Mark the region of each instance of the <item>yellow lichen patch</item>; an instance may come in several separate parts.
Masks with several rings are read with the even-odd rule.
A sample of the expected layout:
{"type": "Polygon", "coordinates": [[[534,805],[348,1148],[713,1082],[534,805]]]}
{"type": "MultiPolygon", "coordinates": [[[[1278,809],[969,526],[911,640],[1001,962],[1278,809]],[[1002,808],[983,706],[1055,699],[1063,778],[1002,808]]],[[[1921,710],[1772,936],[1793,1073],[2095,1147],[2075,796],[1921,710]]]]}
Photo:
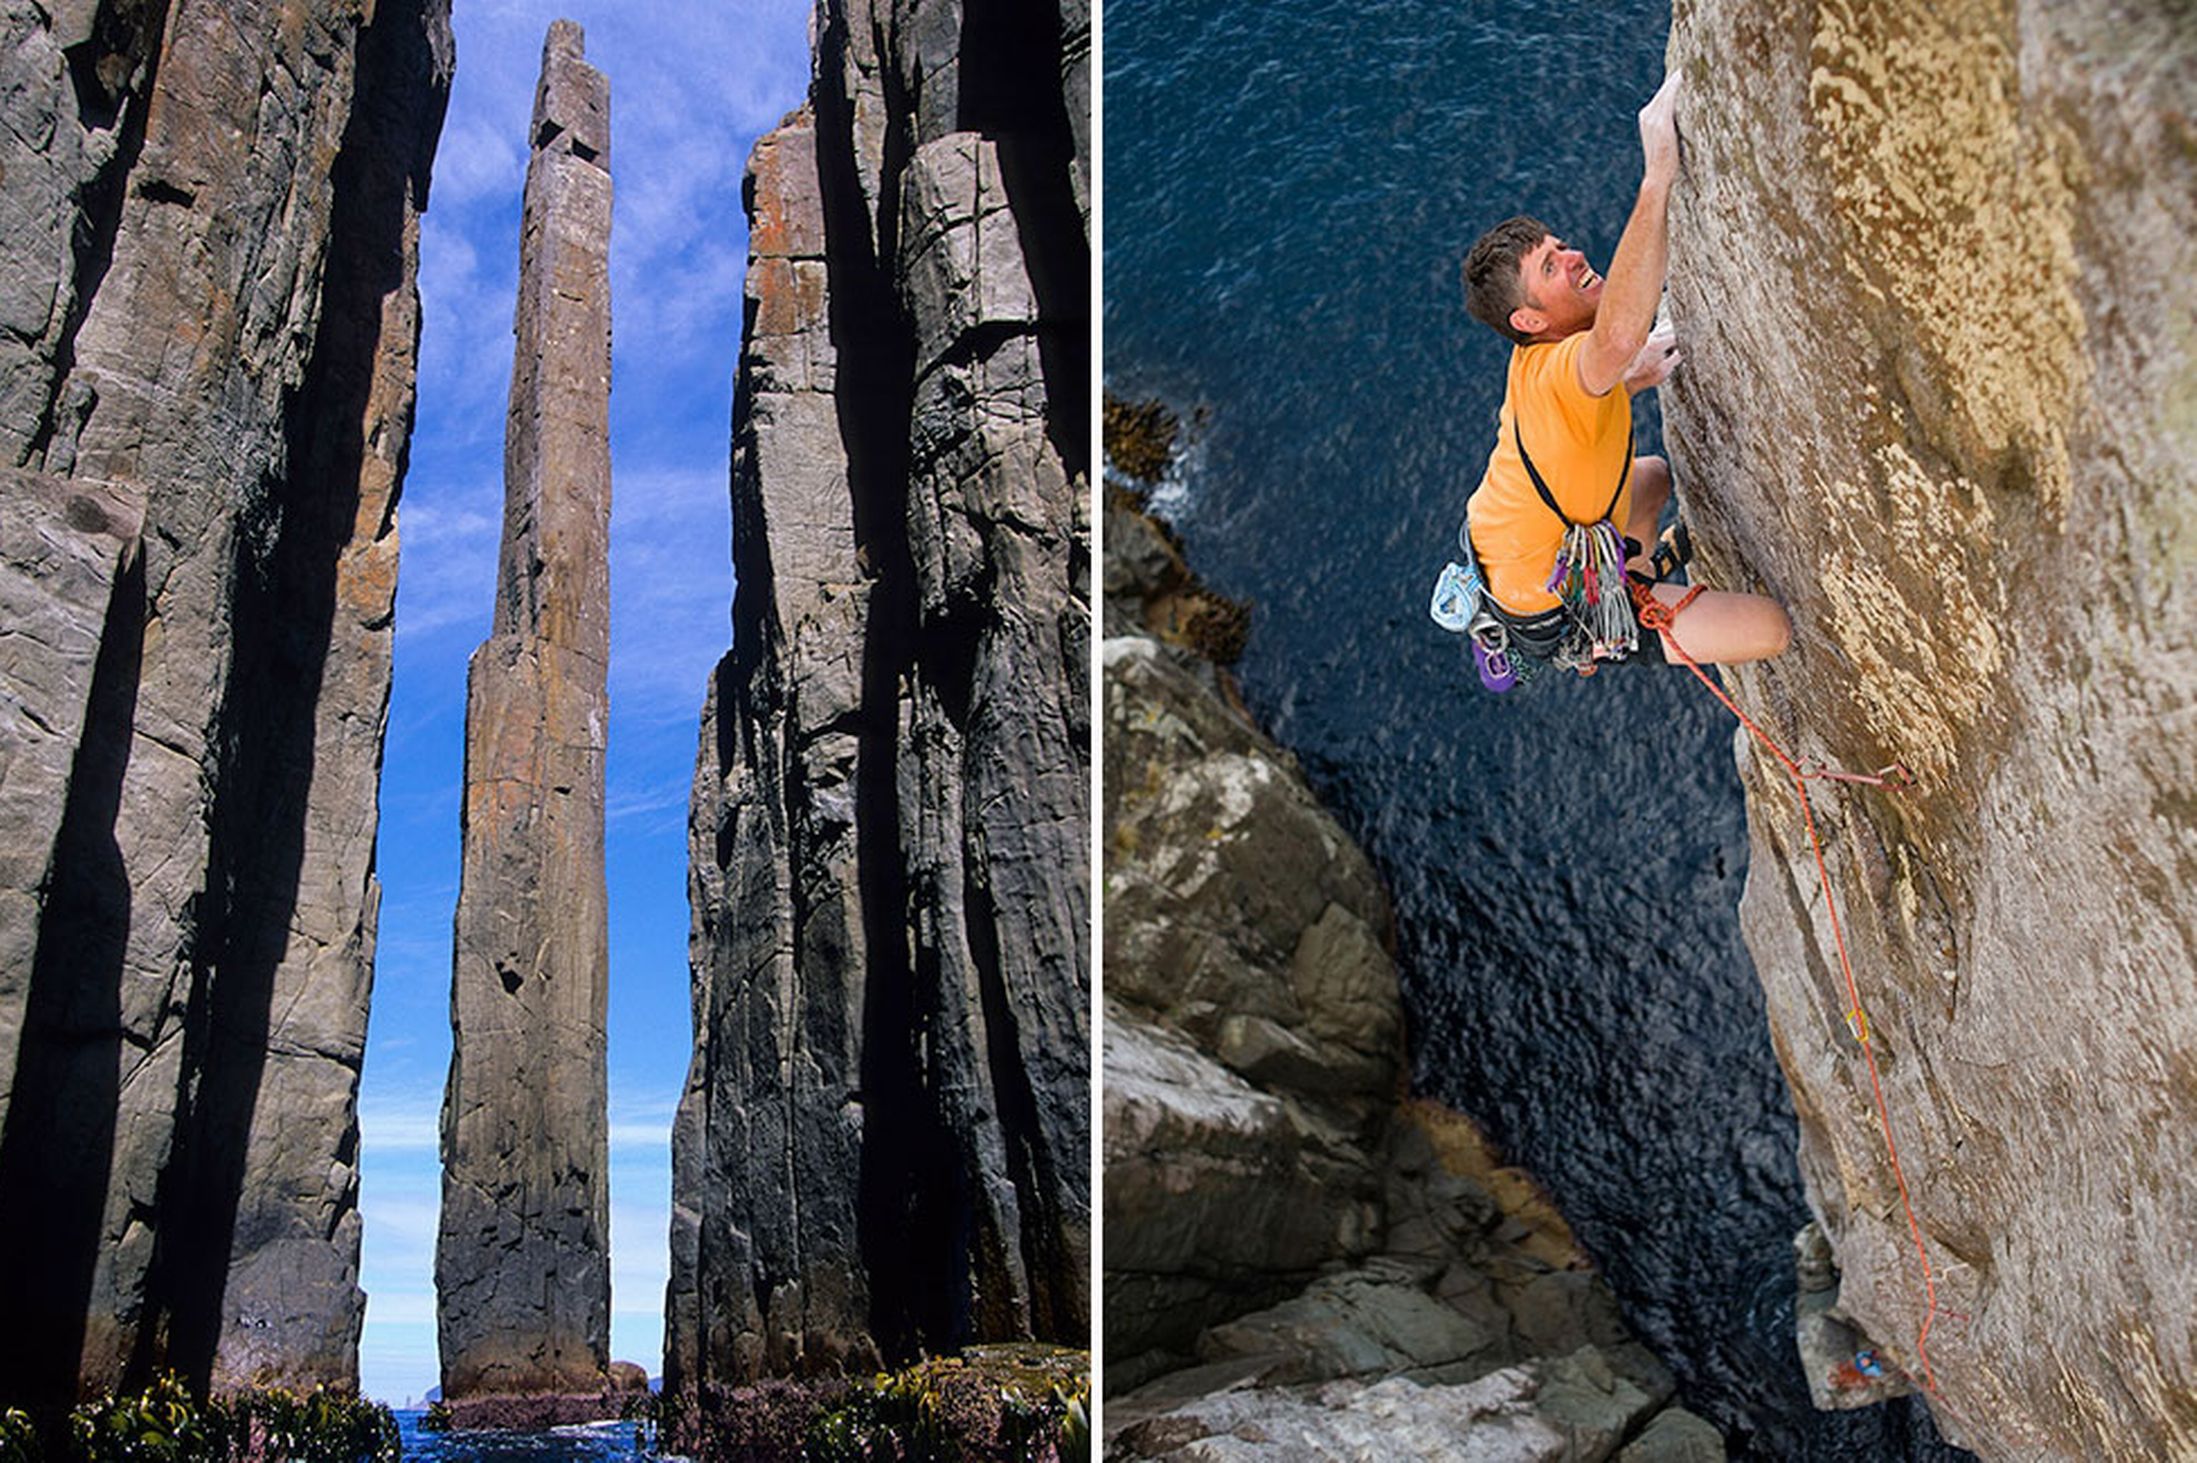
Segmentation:
{"type": "Polygon", "coordinates": [[[1473,1120],[1427,1097],[1412,1097],[1398,1105],[1397,1120],[1419,1127],[1427,1136],[1444,1171],[1470,1179],[1486,1190],[1506,1217],[1521,1222],[1529,1232],[1516,1243],[1525,1254],[1555,1269],[1590,1269],[1591,1263],[1551,1198],[1529,1172],[1509,1166],[1473,1120]]]}
{"type": "Polygon", "coordinates": [[[2064,513],[2069,487],[2067,435],[2089,381],[2073,241],[2081,158],[2065,127],[2036,108],[2023,111],[2015,16],[2009,0],[1960,0],[1941,6],[1888,6],[1828,0],[1819,7],[1811,49],[1810,107],[1841,221],[1849,233],[1840,257],[1859,286],[1897,311],[1899,328],[1921,352],[1951,419],[1924,425],[1975,472],[2013,447],[2024,451],[2046,514],[2064,513]]]}
{"type": "Polygon", "coordinates": [[[1891,882],[1894,906],[1909,937],[1910,946],[1921,915],[1921,898],[1915,879],[1915,865],[1910,851],[1903,847],[1896,847],[1891,851],[1894,867],[1891,882]]]}
{"type": "MultiPolygon", "coordinates": [[[[1857,669],[1852,694],[1873,737],[1928,785],[1954,765],[1961,736],[1989,704],[2005,660],[2005,644],[1990,607],[1979,595],[1969,545],[1992,543],[1994,531],[1990,510],[1966,481],[1938,482],[1895,442],[1879,447],[1874,456],[1890,505],[1884,522],[1840,518],[1853,537],[1832,537],[1826,545],[1825,581],[1830,590],[1823,627],[1857,669]]],[[[1837,484],[1829,496],[1850,501],[1857,495],[1851,485],[1837,484]]]]}

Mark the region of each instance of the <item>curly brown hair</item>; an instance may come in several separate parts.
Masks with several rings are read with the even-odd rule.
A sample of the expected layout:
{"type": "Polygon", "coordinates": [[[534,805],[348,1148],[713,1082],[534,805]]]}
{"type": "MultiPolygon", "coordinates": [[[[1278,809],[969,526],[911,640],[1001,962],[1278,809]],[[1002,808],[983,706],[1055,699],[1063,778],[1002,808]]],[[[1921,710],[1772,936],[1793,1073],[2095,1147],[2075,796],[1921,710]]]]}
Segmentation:
{"type": "Polygon", "coordinates": [[[1529,344],[1532,337],[1516,329],[1509,320],[1513,311],[1526,303],[1519,281],[1520,260],[1553,233],[1542,221],[1522,214],[1505,220],[1484,233],[1467,253],[1461,268],[1467,311],[1515,344],[1529,344]]]}

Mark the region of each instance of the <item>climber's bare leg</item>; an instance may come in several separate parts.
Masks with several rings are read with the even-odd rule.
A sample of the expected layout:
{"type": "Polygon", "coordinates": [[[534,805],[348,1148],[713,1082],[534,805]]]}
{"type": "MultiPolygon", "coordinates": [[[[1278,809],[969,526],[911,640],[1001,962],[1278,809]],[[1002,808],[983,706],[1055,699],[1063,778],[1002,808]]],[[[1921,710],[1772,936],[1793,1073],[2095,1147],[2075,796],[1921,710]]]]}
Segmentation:
{"type": "MultiPolygon", "coordinates": [[[[1727,591],[1703,590],[1674,623],[1678,643],[1697,663],[1733,664],[1772,658],[1789,646],[1791,629],[1788,617],[1776,602],[1759,595],[1727,591]]],[[[1646,454],[1633,459],[1631,502],[1625,534],[1643,547],[1628,563],[1628,568],[1644,575],[1652,572],[1649,561],[1656,544],[1659,518],[1671,495],[1671,476],[1666,459],[1646,454]]],[[[1663,603],[1674,604],[1687,592],[1684,586],[1658,585],[1651,590],[1663,603]]],[[[1670,648],[1671,632],[1664,633],[1666,659],[1677,665],[1678,657],[1670,648]]]]}
{"type": "MultiPolygon", "coordinates": [[[[1791,624],[1783,608],[1767,597],[1742,592],[1703,590],[1676,619],[1671,630],[1663,632],[1665,657],[1676,666],[1680,658],[1671,648],[1672,637],[1698,663],[1734,664],[1771,658],[1781,654],[1790,644],[1791,624]]],[[[1658,584],[1651,591],[1659,601],[1673,605],[1688,592],[1684,586],[1658,584]]]]}
{"type": "Polygon", "coordinates": [[[1645,455],[1634,457],[1632,466],[1630,511],[1624,530],[1625,535],[1642,546],[1641,552],[1628,561],[1628,569],[1643,574],[1650,573],[1649,558],[1655,548],[1658,520],[1671,495],[1671,477],[1666,460],[1662,456],[1645,455]]]}

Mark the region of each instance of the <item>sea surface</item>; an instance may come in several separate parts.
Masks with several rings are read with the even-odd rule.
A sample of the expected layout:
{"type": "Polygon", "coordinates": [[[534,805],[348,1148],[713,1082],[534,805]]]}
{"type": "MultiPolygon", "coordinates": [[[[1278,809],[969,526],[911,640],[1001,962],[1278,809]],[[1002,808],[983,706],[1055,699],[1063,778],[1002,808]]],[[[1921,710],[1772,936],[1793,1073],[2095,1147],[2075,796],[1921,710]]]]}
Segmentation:
{"type": "Polygon", "coordinates": [[[488,1431],[428,1432],[420,1428],[423,1410],[395,1411],[403,1443],[403,1456],[407,1463],[422,1459],[422,1463],[625,1463],[629,1460],[668,1463],[657,1454],[642,1451],[637,1445],[635,1422],[605,1422],[532,1433],[488,1431]]]}
{"type": "MultiPolygon", "coordinates": [[[[1792,1340],[1792,1235],[1808,1219],[1794,1157],[1796,1130],[1735,916],[1748,853],[1730,717],[1681,669],[1628,666],[1585,680],[1551,675],[1504,698],[1480,692],[1460,642],[1428,621],[1426,600],[1493,437],[1507,347],[1463,311],[1458,261],[1481,229],[1516,211],[1536,214],[1605,268],[1640,178],[1636,112],[1660,81],[1669,14],[1659,5],[1381,0],[1107,0],[1104,36],[1104,373],[1115,394],[1166,399],[1191,423],[1187,455],[1158,502],[1185,533],[1193,562],[1217,589],[1255,605],[1242,680],[1251,705],[1373,855],[1395,893],[1416,1085],[1480,1119],[1508,1152],[1543,1178],[1616,1289],[1631,1323],[1677,1370],[1684,1402],[1722,1429],[1735,1457],[1780,1460],[1956,1459],[1912,1402],[1836,1417],[1811,1410],[1792,1340]]],[[[1636,412],[1643,451],[1660,443],[1652,397],[1636,412]]]]}

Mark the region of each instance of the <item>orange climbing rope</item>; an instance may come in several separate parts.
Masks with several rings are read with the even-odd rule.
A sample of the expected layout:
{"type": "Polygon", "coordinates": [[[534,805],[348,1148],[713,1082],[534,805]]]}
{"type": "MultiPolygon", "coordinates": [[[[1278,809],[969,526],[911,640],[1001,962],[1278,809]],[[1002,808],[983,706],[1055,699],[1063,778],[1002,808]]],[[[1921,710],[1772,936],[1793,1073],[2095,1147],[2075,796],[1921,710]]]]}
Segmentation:
{"type": "MultiPolygon", "coordinates": [[[[1755,723],[1680,645],[1675,635],[1668,635],[1665,645],[1781,764],[1792,778],[1813,852],[1849,1002],[1846,1021],[1865,1058],[1887,1154],[1916,1249],[1927,1303],[1916,1344],[1926,1390],[1938,1393],[1927,1342],[1939,1310],[1934,1274],[1900,1161],[1878,1067],[1874,1058],[1870,1029],[1839,922],[1823,849],[1806,786],[1808,780],[1838,780],[1878,786],[1908,786],[1912,778],[1896,764],[1869,775],[1829,770],[1817,763],[1799,763],[1755,723]]],[[[1634,580],[1630,584],[1642,629],[1658,632],[1669,631],[1676,617],[1703,589],[1691,585],[1676,604],[1668,606],[1654,598],[1650,586],[1634,580]]]]}

